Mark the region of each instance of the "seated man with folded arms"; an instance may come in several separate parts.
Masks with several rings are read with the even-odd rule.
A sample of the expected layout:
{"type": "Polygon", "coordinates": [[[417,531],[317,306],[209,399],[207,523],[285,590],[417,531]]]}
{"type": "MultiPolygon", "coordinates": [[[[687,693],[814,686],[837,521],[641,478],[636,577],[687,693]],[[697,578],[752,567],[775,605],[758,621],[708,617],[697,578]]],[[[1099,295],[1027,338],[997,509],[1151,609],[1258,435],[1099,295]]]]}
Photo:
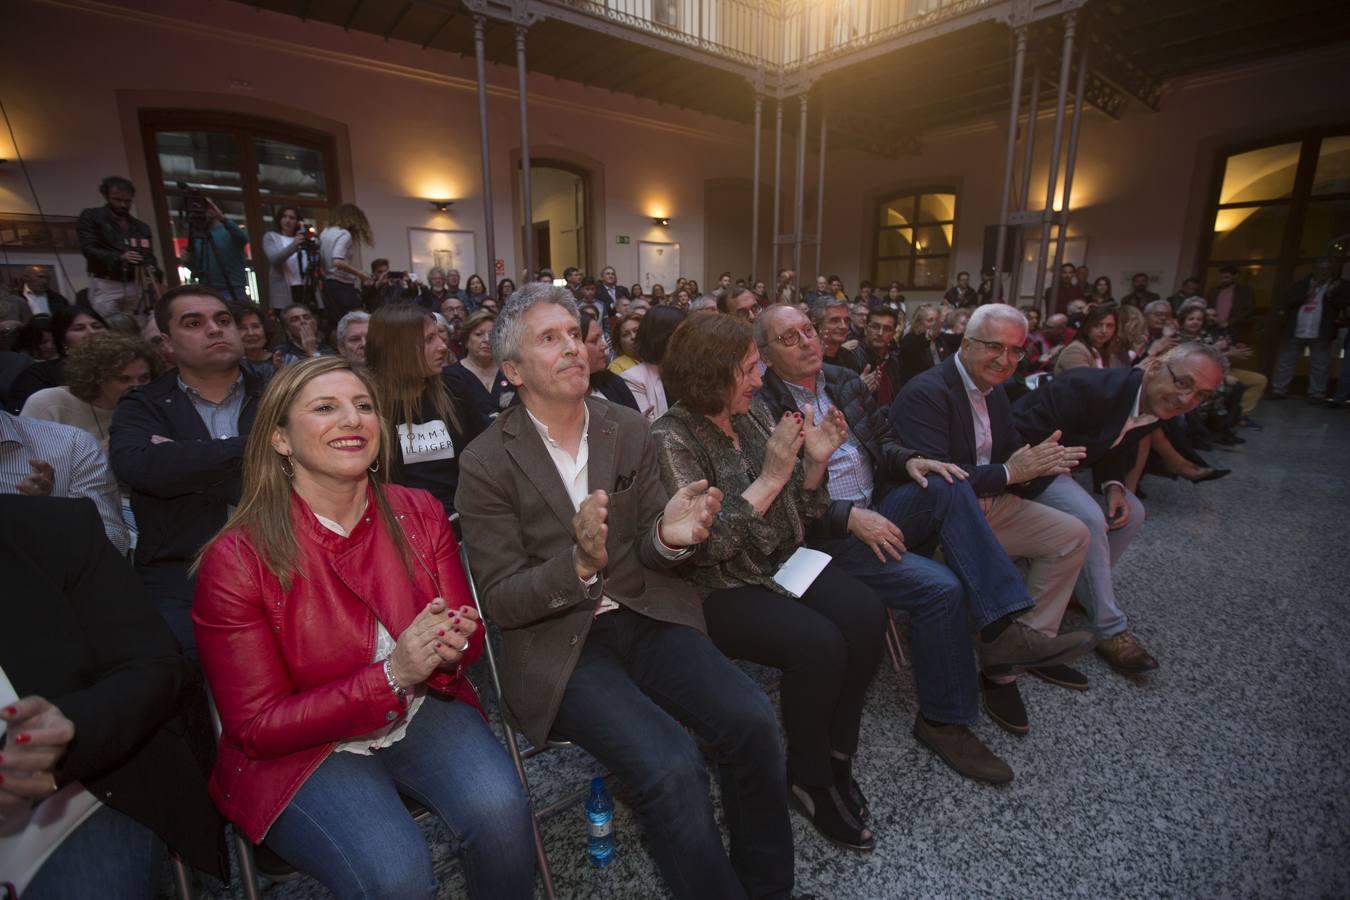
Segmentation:
{"type": "MultiPolygon", "coordinates": [[[[1058,444],[1055,436],[1043,435],[1037,446],[1027,446],[1013,425],[1009,401],[1002,387],[1026,354],[1027,323],[1022,313],[1008,305],[992,304],[978,307],[967,324],[958,352],[909,381],[891,408],[891,422],[899,437],[919,454],[960,464],[967,472],[993,534],[1009,557],[1029,560],[1026,587],[1036,606],[1021,621],[1045,636],[1056,635],[1088,548],[1088,530],[1077,518],[1031,500],[1045,482],[1035,480],[1069,471],[1083,455],[1082,449],[1058,444]]],[[[985,709],[994,721],[1013,733],[1025,734],[1029,727],[1025,708],[1012,675],[981,679],[985,709]]],[[[1052,683],[1077,690],[1087,689],[1087,678],[1064,664],[1029,667],[1030,672],[1052,683]]]]}
{"type": "Polygon", "coordinates": [[[793,847],[787,807],[786,759],[775,712],[763,692],[708,641],[699,592],[667,572],[705,539],[722,498],[700,481],[667,498],[645,419],[625,407],[589,397],[589,371],[575,303],[567,289],[537,282],[524,286],[507,300],[491,334],[494,356],[521,399],[467,447],[461,458],[456,504],[485,613],[503,630],[502,687],[509,713],[537,746],[552,736],[577,742],[619,778],[629,791],[667,887],[676,897],[788,896],[793,883],[793,847]],[[693,728],[716,752],[732,846],[729,860],[712,813],[704,760],[685,726],[693,728]]]}
{"type": "MultiPolygon", "coordinates": [[[[789,411],[822,418],[835,408],[842,410],[850,434],[828,463],[829,508],[809,538],[847,572],[874,589],[883,602],[909,613],[919,707],[913,734],[963,776],[1004,784],[1013,778],[1011,767],[989,750],[967,726],[979,712],[969,622],[980,632],[976,644],[984,675],[999,675],[1025,665],[1052,665],[1088,651],[1092,637],[1084,631],[1055,637],[1030,628],[1019,617],[1034,607],[1019,574],[994,538],[962,467],[923,456],[901,445],[883,408],[855,372],[823,363],[820,336],[795,307],[773,306],[756,323],[756,341],[768,367],[759,395],[778,417],[789,411]],[[950,569],[908,549],[939,537],[950,569]]],[[[1087,549],[1084,533],[1078,557],[1087,549]]]]}
{"type": "Polygon", "coordinates": [[[131,503],[139,531],[135,555],[137,572],[190,659],[198,661],[190,611],[195,586],[187,571],[200,549],[221,529],[241,494],[240,475],[244,448],[265,381],[241,366],[244,350],[237,322],[222,296],[212,288],[191,284],[167,290],[155,306],[155,322],[171,344],[177,366],[147,385],[129,391],[118,403],[110,431],[109,452],[116,477],[132,489],[131,503]]]}
{"type": "Polygon", "coordinates": [[[1210,345],[1190,341],[1131,369],[1075,369],[1021,398],[1013,410],[1013,422],[1023,438],[1034,443],[1062,435],[1064,443],[1086,449],[1079,469],[1090,468],[1102,487],[1103,497],[1094,499],[1073,477],[1061,473],[1038,495],[1038,502],[1074,516],[1087,526],[1092,540],[1074,593],[1101,642],[1096,649],[1117,671],[1132,675],[1156,669],[1159,663],[1136,641],[1115,598],[1111,570],[1144,524],[1144,506],[1123,484],[1137,457],[1139,441],[1164,421],[1190,412],[1211,398],[1223,380],[1223,356],[1210,345]]]}

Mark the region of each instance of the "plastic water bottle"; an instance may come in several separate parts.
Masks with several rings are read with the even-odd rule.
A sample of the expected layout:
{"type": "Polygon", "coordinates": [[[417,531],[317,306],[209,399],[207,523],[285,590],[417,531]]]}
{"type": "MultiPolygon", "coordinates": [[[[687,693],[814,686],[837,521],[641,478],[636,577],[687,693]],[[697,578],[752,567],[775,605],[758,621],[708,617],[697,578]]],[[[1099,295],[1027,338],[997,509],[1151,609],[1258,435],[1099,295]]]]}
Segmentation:
{"type": "Polygon", "coordinates": [[[608,792],[604,778],[597,777],[592,780],[590,795],[585,804],[585,808],[589,825],[587,851],[588,860],[594,868],[607,868],[614,860],[613,815],[613,802],[608,792]]]}

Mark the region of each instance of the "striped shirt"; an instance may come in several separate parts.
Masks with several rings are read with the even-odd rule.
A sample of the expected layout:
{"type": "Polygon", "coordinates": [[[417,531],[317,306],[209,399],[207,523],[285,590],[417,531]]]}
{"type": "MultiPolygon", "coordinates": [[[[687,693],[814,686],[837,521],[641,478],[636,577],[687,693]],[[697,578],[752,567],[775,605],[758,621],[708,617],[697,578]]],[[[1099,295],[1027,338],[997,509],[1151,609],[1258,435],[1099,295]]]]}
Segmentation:
{"type": "MultiPolygon", "coordinates": [[[[871,507],[874,481],[870,460],[850,429],[846,440],[831,456],[827,465],[827,487],[830,499],[848,501],[865,508],[871,507]]],[[[814,392],[785,379],[783,383],[787,386],[799,411],[805,416],[808,406],[813,407],[814,424],[818,424],[835,407],[825,389],[825,380],[823,374],[816,375],[814,392]]]]}
{"type": "Polygon", "coordinates": [[[121,554],[126,554],[130,541],[128,530],[122,519],[120,494],[107,457],[96,438],[81,429],[48,421],[16,416],[0,411],[0,493],[18,493],[18,484],[33,473],[29,459],[39,459],[51,465],[53,470],[52,496],[92,499],[97,507],[108,537],[121,554]]]}

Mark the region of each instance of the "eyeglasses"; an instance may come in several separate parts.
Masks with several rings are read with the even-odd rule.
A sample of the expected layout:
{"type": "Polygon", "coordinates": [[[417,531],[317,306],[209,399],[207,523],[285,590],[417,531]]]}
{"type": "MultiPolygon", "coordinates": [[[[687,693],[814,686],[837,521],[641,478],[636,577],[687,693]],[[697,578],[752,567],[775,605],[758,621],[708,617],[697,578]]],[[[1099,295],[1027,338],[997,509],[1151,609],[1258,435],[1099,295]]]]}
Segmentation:
{"type": "Polygon", "coordinates": [[[1019,362],[1027,357],[1027,349],[1022,346],[1005,346],[1000,343],[987,341],[970,337],[965,338],[970,342],[984,347],[987,352],[999,356],[1009,355],[1019,362]]]}
{"type": "Polygon", "coordinates": [[[815,328],[809,324],[805,324],[799,328],[790,330],[772,339],[780,343],[785,347],[795,347],[803,340],[810,340],[815,338],[817,333],[815,328]]]}
{"type": "Polygon", "coordinates": [[[1194,379],[1189,376],[1177,376],[1170,363],[1164,363],[1166,368],[1175,386],[1180,389],[1183,396],[1189,395],[1202,404],[1209,401],[1213,397],[1215,392],[1210,390],[1196,390],[1194,379]]]}

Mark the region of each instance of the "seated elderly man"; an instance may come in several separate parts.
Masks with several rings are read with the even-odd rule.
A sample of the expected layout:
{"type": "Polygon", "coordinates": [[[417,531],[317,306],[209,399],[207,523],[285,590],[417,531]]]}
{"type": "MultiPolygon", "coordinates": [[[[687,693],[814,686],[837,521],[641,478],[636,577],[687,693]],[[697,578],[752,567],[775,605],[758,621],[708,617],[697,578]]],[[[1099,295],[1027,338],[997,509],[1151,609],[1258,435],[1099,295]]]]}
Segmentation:
{"type": "Polygon", "coordinates": [[[344,315],[337,324],[336,333],[339,354],[351,364],[357,366],[364,365],[366,361],[366,342],[370,320],[370,314],[359,310],[354,310],[344,315]]]}
{"type": "Polygon", "coordinates": [[[984,674],[997,676],[1023,665],[1047,666],[1063,662],[1090,649],[1091,635],[1085,632],[1057,636],[1036,631],[1017,618],[1034,607],[1021,578],[991,532],[962,467],[922,456],[901,446],[888,420],[886,407],[879,406],[856,372],[823,363],[819,336],[796,308],[776,306],[765,311],[756,324],[756,340],[767,368],[759,395],[778,417],[792,411],[819,420],[836,408],[843,412],[850,434],[829,461],[827,486],[831,502],[813,538],[846,571],[876,590],[883,603],[909,612],[919,706],[913,734],[961,774],[988,782],[1007,783],[1014,773],[966,727],[978,714],[968,621],[979,631],[979,657],[984,674]],[[940,538],[951,570],[916,553],[906,552],[906,543],[916,546],[940,538]]]}
{"type": "Polygon", "coordinates": [[[676,897],[788,896],[793,883],[793,851],[787,804],[786,759],[775,712],[763,692],[708,640],[700,596],[692,585],[667,573],[706,538],[722,497],[704,481],[692,483],[667,499],[646,420],[624,407],[591,397],[587,358],[574,301],[568,289],[537,282],[524,286],[507,300],[492,332],[492,349],[504,375],[517,390],[521,403],[506,410],[462,454],[456,504],[486,613],[504,629],[502,688],[511,714],[536,745],[554,734],[579,743],[622,780],[632,797],[667,887],[676,897]],[[729,860],[711,809],[704,759],[685,725],[711,745],[717,755],[733,855],[729,860]]]}
{"type": "MultiPolygon", "coordinates": [[[[1111,570],[1143,525],[1145,507],[1122,483],[1137,459],[1139,440],[1164,421],[1190,412],[1211,398],[1223,380],[1223,357],[1210,345],[1190,341],[1131,369],[1075,369],[1023,397],[1013,410],[1014,424],[1024,439],[1034,442],[1061,435],[1064,441],[1087,451],[1080,468],[1091,468],[1102,486],[1103,500],[1096,500],[1068,474],[1058,475],[1037,497],[1039,502],[1076,517],[1087,526],[1092,540],[1074,593],[1101,642],[1097,650],[1114,668],[1125,674],[1137,674],[1158,668],[1158,663],[1129,632],[1127,618],[1115,600],[1111,570]]],[[[1005,340],[1010,324],[991,332],[991,340],[1005,340]]]]}
{"type": "MultiPolygon", "coordinates": [[[[967,472],[995,537],[1009,556],[1030,560],[1026,585],[1037,606],[1021,621],[1046,636],[1056,635],[1087,551],[1088,531],[1076,518],[1030,500],[1043,477],[1065,473],[1082,457],[1082,449],[1059,445],[1055,436],[1043,436],[1037,446],[1027,446],[1012,423],[1009,400],[1001,386],[1012,377],[1025,352],[1026,320],[1017,309],[1000,303],[979,307],[972,315],[957,353],[910,380],[891,408],[891,421],[898,434],[920,454],[960,464],[967,472]]],[[[983,680],[985,709],[998,724],[1019,735],[1028,731],[1027,715],[1014,679],[1006,676],[983,680]]],[[[1087,678],[1067,665],[1031,667],[1032,673],[1054,684],[1078,690],[1087,689],[1087,678]]]]}

